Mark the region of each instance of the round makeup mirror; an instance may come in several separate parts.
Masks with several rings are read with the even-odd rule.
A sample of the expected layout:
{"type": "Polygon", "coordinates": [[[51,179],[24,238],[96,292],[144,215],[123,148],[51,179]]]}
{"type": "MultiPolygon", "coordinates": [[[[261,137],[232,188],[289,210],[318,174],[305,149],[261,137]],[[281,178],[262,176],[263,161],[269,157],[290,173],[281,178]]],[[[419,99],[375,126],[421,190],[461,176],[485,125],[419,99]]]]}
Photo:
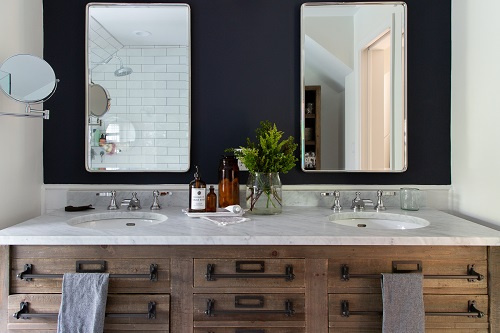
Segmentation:
{"type": "Polygon", "coordinates": [[[55,73],[51,66],[44,60],[36,56],[25,54],[19,54],[11,57],[4,61],[0,67],[0,84],[1,90],[14,100],[28,104],[41,103],[50,98],[56,90],[58,80],[56,78],[55,73]]]}
{"type": "Polygon", "coordinates": [[[92,116],[99,117],[103,116],[110,108],[111,104],[111,99],[108,92],[105,88],[98,84],[91,83],[89,89],[89,110],[92,116]]]}

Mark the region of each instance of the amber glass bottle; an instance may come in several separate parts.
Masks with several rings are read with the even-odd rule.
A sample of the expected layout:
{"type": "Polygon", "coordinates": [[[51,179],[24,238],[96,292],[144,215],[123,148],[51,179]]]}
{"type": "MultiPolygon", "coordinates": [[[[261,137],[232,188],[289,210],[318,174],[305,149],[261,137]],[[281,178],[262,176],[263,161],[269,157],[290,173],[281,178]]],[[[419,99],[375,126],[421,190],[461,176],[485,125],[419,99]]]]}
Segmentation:
{"type": "Polygon", "coordinates": [[[234,156],[225,156],[220,160],[219,167],[219,185],[218,183],[219,207],[224,208],[231,205],[239,205],[239,170],[237,160],[234,156]]]}
{"type": "Polygon", "coordinates": [[[206,183],[203,181],[201,179],[198,172],[198,166],[196,166],[196,171],[194,175],[194,180],[190,182],[189,187],[189,212],[206,212],[206,183]]]}
{"type": "Polygon", "coordinates": [[[215,192],[214,191],[214,186],[210,186],[209,193],[207,194],[206,205],[206,212],[216,212],[217,206],[217,196],[215,192]]]}

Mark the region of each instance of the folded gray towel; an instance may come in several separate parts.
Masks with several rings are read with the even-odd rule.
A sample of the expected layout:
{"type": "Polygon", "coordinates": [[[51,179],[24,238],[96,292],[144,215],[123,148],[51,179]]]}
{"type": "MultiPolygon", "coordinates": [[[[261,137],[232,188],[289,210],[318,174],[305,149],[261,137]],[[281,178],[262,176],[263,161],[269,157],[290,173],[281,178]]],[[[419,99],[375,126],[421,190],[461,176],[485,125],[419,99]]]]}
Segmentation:
{"type": "Polygon", "coordinates": [[[109,278],[109,274],[105,273],[68,273],[63,275],[62,296],[60,309],[58,317],[57,333],[102,333],[104,328],[104,322],[109,278]]]}
{"type": "Polygon", "coordinates": [[[422,274],[412,273],[382,273],[382,280],[383,318],[383,333],[420,333],[425,331],[425,313],[423,299],[422,274]]]}

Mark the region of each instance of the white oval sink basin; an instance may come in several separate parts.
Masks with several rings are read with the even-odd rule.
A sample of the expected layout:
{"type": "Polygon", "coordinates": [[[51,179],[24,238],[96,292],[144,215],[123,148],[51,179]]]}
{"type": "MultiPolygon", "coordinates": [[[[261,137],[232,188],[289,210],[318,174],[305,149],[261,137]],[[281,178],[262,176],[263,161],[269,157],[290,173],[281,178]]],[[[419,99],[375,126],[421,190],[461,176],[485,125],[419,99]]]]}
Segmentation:
{"type": "Polygon", "coordinates": [[[344,213],[339,213],[330,215],[329,220],[337,224],[351,227],[386,230],[388,229],[399,230],[415,229],[425,227],[430,224],[428,220],[412,216],[397,214],[374,212],[348,212],[344,213]]]}
{"type": "Polygon", "coordinates": [[[165,215],[157,213],[143,212],[128,212],[111,212],[91,214],[73,218],[67,221],[68,224],[74,227],[96,229],[111,229],[134,228],[146,227],[164,222],[169,218],[165,215]]]}

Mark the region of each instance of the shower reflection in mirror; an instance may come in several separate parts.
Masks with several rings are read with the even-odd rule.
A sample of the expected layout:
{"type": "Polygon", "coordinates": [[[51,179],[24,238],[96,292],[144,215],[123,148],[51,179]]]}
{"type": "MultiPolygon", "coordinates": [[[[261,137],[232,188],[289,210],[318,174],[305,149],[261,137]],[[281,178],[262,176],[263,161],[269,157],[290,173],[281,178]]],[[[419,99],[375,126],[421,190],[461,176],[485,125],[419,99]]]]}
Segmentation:
{"type": "Polygon", "coordinates": [[[91,172],[106,172],[161,171],[180,172],[189,170],[190,130],[190,7],[184,4],[92,4],[87,6],[87,106],[86,169],[91,172]]]}

